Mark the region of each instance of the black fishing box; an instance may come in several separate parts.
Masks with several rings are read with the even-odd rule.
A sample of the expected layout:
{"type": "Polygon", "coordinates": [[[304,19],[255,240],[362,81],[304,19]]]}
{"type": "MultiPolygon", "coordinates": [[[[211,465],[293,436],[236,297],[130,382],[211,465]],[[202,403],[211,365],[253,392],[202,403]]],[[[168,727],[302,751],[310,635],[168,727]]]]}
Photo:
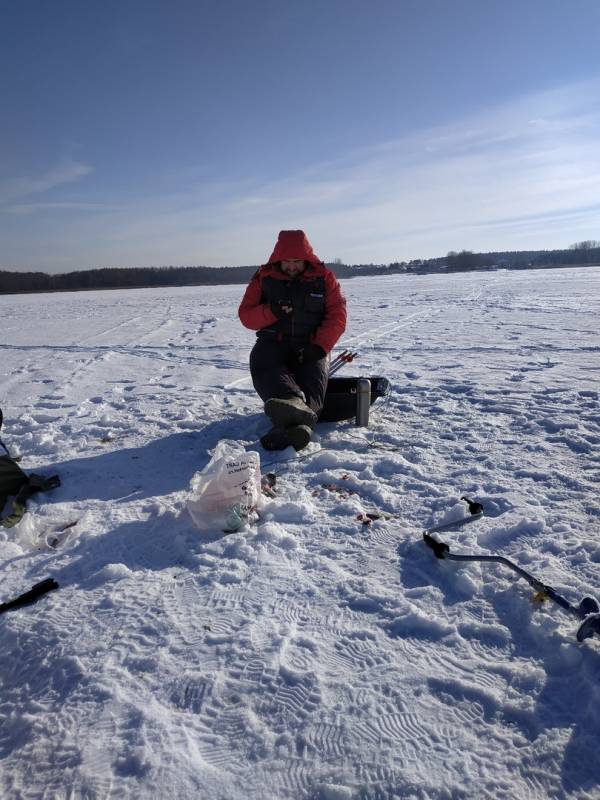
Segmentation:
{"type": "MultiPolygon", "coordinates": [[[[329,379],[322,412],[319,417],[319,422],[334,422],[355,419],[357,410],[357,383],[360,377],[338,377],[334,376],[329,379]]],[[[370,401],[372,405],[377,398],[387,395],[391,388],[390,383],[385,377],[377,376],[367,377],[371,384],[371,394],[370,401]]]]}

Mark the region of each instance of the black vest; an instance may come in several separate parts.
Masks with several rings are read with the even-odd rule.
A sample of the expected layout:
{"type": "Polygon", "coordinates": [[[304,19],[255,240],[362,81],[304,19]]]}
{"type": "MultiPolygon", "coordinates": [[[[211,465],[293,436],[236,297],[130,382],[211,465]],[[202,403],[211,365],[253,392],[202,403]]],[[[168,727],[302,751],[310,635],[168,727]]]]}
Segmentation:
{"type": "Polygon", "coordinates": [[[262,292],[261,303],[268,303],[289,301],[293,307],[293,311],[289,318],[282,319],[258,332],[257,336],[269,337],[276,335],[278,339],[288,339],[294,342],[306,343],[322,322],[325,312],[325,279],[322,275],[310,280],[281,280],[271,277],[266,277],[262,282],[262,292]]]}

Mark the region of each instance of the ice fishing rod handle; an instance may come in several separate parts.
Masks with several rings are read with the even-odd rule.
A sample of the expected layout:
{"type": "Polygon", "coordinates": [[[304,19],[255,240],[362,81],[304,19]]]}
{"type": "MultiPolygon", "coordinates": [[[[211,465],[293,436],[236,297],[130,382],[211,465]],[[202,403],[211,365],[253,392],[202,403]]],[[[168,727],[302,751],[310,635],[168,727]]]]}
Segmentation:
{"type": "Polygon", "coordinates": [[[40,597],[48,592],[58,589],[60,585],[52,578],[47,578],[34,585],[31,590],[22,594],[10,601],[0,604],[0,613],[13,609],[20,608],[32,604],[40,597]]]}

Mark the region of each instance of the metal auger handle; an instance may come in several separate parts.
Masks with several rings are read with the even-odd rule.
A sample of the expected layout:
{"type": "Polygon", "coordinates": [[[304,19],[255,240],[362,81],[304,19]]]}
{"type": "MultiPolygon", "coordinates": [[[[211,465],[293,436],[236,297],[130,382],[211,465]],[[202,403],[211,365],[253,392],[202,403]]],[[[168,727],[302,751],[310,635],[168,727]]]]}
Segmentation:
{"type": "Polygon", "coordinates": [[[594,635],[600,636],[600,613],[594,613],[588,615],[581,624],[577,632],[577,639],[580,643],[594,635]]]}
{"type": "Polygon", "coordinates": [[[449,546],[430,535],[435,529],[430,529],[423,534],[424,541],[438,559],[445,559],[464,562],[490,562],[503,564],[508,567],[529,583],[540,595],[541,599],[547,598],[551,600],[572,616],[578,617],[582,621],[577,632],[577,640],[581,642],[595,635],[600,636],[600,607],[595,598],[587,596],[582,599],[578,606],[573,605],[550,586],[543,583],[513,562],[505,557],[497,555],[456,554],[451,553],[449,546]]]}
{"type": "Polygon", "coordinates": [[[591,614],[594,614],[600,612],[600,607],[598,603],[595,598],[589,596],[585,596],[579,604],[578,609],[582,619],[591,614]]]}

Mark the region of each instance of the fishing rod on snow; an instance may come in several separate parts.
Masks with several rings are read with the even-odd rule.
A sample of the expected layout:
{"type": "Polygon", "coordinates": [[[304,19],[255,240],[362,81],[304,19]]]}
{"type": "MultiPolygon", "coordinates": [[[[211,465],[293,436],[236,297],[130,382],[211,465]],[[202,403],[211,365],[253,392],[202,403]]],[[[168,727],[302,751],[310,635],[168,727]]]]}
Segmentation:
{"type": "Polygon", "coordinates": [[[339,354],[334,358],[330,364],[329,371],[329,377],[333,376],[345,363],[350,363],[358,356],[358,352],[352,352],[345,349],[339,354]]]}
{"type": "Polygon", "coordinates": [[[536,592],[534,599],[539,602],[550,599],[565,611],[582,621],[577,631],[576,638],[580,642],[595,635],[600,637],[600,606],[594,597],[585,596],[576,607],[553,588],[533,576],[508,558],[494,554],[490,555],[458,554],[451,552],[449,545],[435,538],[431,534],[483,516],[483,506],[465,498],[461,498],[469,503],[469,509],[472,516],[454,523],[450,523],[427,529],[423,534],[423,540],[438,559],[466,562],[489,562],[502,564],[515,572],[532,586],[536,592]]]}

